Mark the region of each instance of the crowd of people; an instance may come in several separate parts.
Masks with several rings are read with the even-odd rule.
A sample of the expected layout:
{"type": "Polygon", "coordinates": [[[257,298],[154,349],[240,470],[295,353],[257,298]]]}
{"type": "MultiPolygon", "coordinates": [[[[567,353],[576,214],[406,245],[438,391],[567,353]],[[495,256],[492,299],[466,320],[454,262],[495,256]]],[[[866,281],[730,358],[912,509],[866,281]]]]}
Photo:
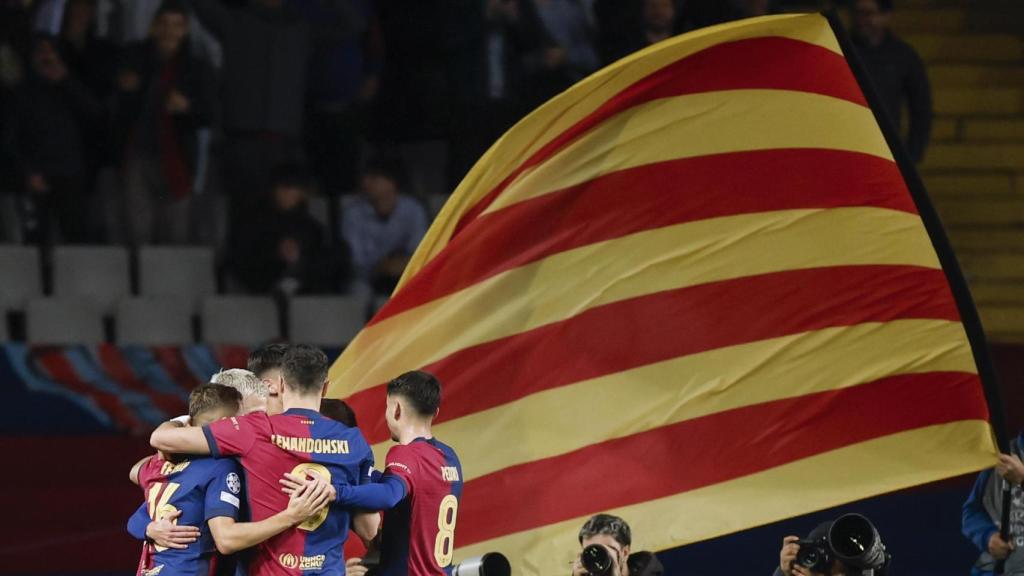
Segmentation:
{"type": "MultiPolygon", "coordinates": [[[[425,195],[450,192],[483,151],[523,114],[607,63],[687,30],[786,8],[766,0],[29,0],[0,0],[0,183],[0,193],[16,197],[20,240],[27,243],[210,244],[219,247],[231,290],[265,293],[357,291],[387,294],[428,226],[425,195]],[[315,194],[330,200],[327,222],[310,214],[308,199],[315,194]],[[225,204],[224,226],[211,218],[225,204]]],[[[898,124],[903,107],[909,110],[908,150],[916,161],[923,156],[932,117],[925,69],[912,49],[887,30],[890,0],[851,0],[854,39],[885,105],[898,124]]]]}

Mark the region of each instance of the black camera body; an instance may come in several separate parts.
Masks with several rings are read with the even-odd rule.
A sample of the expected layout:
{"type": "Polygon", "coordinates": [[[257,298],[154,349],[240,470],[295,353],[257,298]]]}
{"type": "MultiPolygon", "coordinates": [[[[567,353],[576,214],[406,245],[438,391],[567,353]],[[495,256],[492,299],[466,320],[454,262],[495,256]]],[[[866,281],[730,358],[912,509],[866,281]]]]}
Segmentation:
{"type": "Polygon", "coordinates": [[[593,576],[612,576],[615,565],[615,560],[604,546],[597,544],[593,544],[584,548],[581,554],[581,562],[587,573],[593,576]]]}
{"type": "Polygon", "coordinates": [[[811,540],[798,540],[799,550],[794,564],[810,569],[810,571],[825,574],[830,574],[834,560],[834,556],[827,536],[822,538],[811,540]]]}

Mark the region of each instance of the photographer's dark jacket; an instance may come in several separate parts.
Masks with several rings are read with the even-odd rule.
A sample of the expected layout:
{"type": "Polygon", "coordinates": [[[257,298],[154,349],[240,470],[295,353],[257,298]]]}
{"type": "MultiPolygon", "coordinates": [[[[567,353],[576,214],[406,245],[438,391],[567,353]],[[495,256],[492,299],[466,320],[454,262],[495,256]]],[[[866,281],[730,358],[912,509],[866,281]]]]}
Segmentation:
{"type": "MultiPolygon", "coordinates": [[[[1002,516],[1002,498],[1003,480],[991,470],[986,470],[979,475],[971,492],[962,507],[962,533],[982,552],[972,571],[972,576],[990,576],[993,572],[994,560],[987,550],[989,538],[999,530],[999,523],[1002,516]]],[[[1012,491],[1012,503],[1010,527],[1010,541],[1016,540],[1016,550],[1011,553],[1005,565],[1004,576],[1024,576],[1024,496],[1024,490],[1019,486],[1013,486],[1012,491]]],[[[1011,453],[1024,457],[1021,447],[1024,434],[1011,442],[1011,453]]]]}

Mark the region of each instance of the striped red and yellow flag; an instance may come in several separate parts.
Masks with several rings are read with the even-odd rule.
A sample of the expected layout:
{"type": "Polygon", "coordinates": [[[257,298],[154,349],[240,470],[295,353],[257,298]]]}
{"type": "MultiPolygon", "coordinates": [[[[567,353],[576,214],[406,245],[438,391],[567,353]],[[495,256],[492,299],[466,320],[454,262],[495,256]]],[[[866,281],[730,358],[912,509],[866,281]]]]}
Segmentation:
{"type": "Polygon", "coordinates": [[[524,575],[566,573],[582,522],[597,511],[620,514],[632,525],[638,548],[665,549],[900,488],[990,467],[996,454],[986,398],[961,312],[918,206],[828,20],[820,15],[789,15],[748,20],[693,32],[653,46],[598,72],[544,105],[505,134],[472,169],[440,214],[416,253],[396,293],[332,367],[329,394],[350,399],[379,458],[389,445],[383,411],[386,381],[406,370],[423,368],[440,376],[445,395],[434,433],[461,454],[466,482],[458,516],[457,558],[501,549],[524,575]]]}

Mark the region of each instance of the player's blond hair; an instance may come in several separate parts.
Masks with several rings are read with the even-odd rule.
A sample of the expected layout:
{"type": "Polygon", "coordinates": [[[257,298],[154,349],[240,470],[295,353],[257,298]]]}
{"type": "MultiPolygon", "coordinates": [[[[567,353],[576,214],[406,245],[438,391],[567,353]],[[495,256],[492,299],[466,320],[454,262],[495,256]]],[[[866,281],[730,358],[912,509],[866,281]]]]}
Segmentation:
{"type": "Polygon", "coordinates": [[[243,369],[226,369],[217,373],[211,378],[211,382],[233,388],[239,391],[243,398],[254,396],[260,399],[267,399],[269,392],[266,384],[250,371],[243,369]]]}

